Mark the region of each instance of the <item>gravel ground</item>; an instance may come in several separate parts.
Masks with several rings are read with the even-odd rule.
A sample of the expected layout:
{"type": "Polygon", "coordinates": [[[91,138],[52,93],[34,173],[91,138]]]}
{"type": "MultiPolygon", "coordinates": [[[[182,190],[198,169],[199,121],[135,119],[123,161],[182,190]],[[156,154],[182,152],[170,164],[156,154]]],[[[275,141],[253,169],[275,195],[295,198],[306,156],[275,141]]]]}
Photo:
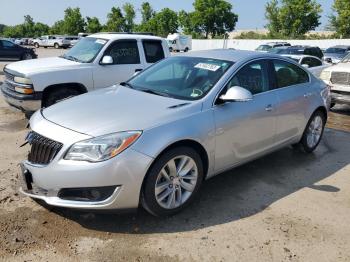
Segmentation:
{"type": "Polygon", "coordinates": [[[94,214],[56,208],[47,208],[28,198],[23,197],[17,193],[19,169],[18,163],[26,157],[28,148],[19,148],[26,133],[26,121],[22,114],[9,108],[0,95],[0,261],[184,261],[350,261],[350,226],[348,222],[350,211],[350,108],[339,107],[331,114],[328,127],[321,145],[314,154],[308,155],[291,148],[287,148],[216,177],[204,183],[200,198],[188,209],[174,217],[166,218],[154,218],[142,210],[129,214],[94,214]]]}

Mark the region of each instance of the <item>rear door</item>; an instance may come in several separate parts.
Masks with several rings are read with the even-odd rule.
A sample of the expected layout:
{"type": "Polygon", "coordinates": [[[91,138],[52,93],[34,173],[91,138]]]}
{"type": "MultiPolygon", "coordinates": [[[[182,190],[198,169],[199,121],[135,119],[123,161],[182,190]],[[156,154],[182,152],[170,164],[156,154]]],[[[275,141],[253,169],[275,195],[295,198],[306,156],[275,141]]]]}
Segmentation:
{"type": "Polygon", "coordinates": [[[112,43],[105,51],[103,56],[111,56],[113,59],[113,64],[109,65],[96,65],[93,70],[94,86],[96,88],[102,88],[111,86],[125,81],[132,77],[136,72],[141,70],[145,67],[141,60],[140,55],[139,49],[141,44],[135,39],[128,39],[126,40],[117,40],[112,43]]]}
{"type": "Polygon", "coordinates": [[[310,77],[308,73],[300,67],[291,63],[281,60],[274,59],[271,63],[271,71],[274,72],[275,86],[279,101],[276,111],[278,112],[276,138],[276,143],[281,144],[286,143],[303,133],[305,126],[305,112],[307,112],[309,102],[313,94],[310,85],[310,77]]]}

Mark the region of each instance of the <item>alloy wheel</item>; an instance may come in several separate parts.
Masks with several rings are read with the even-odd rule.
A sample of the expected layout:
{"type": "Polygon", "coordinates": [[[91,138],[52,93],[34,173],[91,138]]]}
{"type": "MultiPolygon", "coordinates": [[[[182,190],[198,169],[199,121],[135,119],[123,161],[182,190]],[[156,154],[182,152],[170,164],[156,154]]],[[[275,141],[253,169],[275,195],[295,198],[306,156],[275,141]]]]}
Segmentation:
{"type": "Polygon", "coordinates": [[[316,115],[310,124],[307,131],[307,137],[306,142],[307,140],[307,145],[311,148],[315,147],[319,142],[320,139],[322,135],[323,127],[323,120],[321,116],[317,115],[316,115]]]}
{"type": "Polygon", "coordinates": [[[162,207],[166,209],[174,209],[179,207],[183,204],[189,199],[193,192],[196,186],[198,179],[198,168],[195,162],[192,158],[188,156],[182,155],[183,156],[178,156],[172,159],[166,163],[159,173],[156,180],[155,189],[155,197],[158,204],[162,207]]]}

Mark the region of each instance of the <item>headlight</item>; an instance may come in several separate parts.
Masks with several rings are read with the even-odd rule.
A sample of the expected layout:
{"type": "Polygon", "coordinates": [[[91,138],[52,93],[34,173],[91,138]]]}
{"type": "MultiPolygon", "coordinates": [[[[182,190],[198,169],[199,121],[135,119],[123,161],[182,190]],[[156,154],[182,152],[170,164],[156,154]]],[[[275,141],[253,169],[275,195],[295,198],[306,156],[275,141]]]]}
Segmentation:
{"type": "Polygon", "coordinates": [[[329,71],[322,71],[321,76],[320,74],[320,79],[327,81],[329,81],[331,77],[331,72],[329,71]]]}
{"type": "Polygon", "coordinates": [[[76,143],[69,149],[64,158],[64,159],[68,160],[72,160],[94,162],[99,162],[107,160],[117,155],[133,144],[140,136],[143,133],[140,131],[131,131],[127,132],[123,132],[110,134],[86,140],[76,143]]]}
{"type": "Polygon", "coordinates": [[[18,77],[14,77],[14,82],[21,84],[31,85],[33,84],[31,80],[28,78],[18,77]]]}

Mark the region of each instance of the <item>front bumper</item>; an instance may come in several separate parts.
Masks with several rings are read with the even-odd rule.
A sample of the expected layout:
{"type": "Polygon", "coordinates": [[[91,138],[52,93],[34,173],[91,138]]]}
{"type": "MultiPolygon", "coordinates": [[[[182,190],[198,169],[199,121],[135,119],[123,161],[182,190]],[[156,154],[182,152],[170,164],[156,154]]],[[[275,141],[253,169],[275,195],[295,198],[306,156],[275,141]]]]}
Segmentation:
{"type": "Polygon", "coordinates": [[[42,92],[34,92],[36,93],[30,95],[22,94],[16,92],[11,89],[5,81],[1,86],[1,91],[4,97],[6,102],[11,106],[16,108],[24,112],[33,112],[41,108],[42,92]]]}
{"type": "Polygon", "coordinates": [[[36,165],[26,161],[22,162],[23,169],[27,171],[31,174],[31,188],[21,187],[19,191],[30,197],[40,199],[50,205],[70,208],[96,210],[132,209],[138,207],[141,189],[143,181],[149,167],[154,159],[130,148],[129,148],[116,157],[106,161],[95,163],[91,163],[83,161],[75,161],[63,159],[66,152],[73,143],[84,140],[90,137],[59,126],[42,118],[39,111],[31,118],[31,127],[35,132],[40,133],[53,140],[63,143],[63,147],[49,165],[36,165]],[[102,201],[84,201],[68,200],[60,198],[59,191],[68,189],[77,188],[83,189],[88,188],[107,187],[114,186],[115,190],[110,196],[102,201]]]}
{"type": "Polygon", "coordinates": [[[332,103],[345,104],[346,104],[350,105],[350,92],[337,91],[333,90],[331,92],[331,97],[332,103]]]}

